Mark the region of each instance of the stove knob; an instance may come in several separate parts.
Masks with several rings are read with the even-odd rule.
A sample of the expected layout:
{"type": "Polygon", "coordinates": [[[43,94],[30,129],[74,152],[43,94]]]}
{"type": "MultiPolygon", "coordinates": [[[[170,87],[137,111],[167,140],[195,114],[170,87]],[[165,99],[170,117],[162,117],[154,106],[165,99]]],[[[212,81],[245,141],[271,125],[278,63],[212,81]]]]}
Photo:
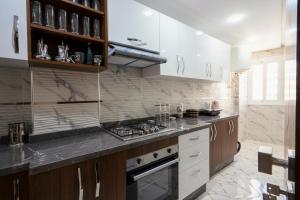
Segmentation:
{"type": "Polygon", "coordinates": [[[158,156],[158,153],[154,153],[153,156],[155,158],[159,157],[158,156]]]}
{"type": "Polygon", "coordinates": [[[168,148],[167,151],[169,154],[172,153],[172,149],[170,148],[168,148]]]}
{"type": "Polygon", "coordinates": [[[143,159],[139,158],[136,160],[137,164],[141,164],[142,160],[143,159]]]}

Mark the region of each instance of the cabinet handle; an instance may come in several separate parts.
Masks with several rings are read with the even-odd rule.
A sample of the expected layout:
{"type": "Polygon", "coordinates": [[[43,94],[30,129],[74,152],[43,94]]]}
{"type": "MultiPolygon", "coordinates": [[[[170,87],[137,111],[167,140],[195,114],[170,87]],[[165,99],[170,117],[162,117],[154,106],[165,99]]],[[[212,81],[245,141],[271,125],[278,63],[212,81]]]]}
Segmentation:
{"type": "Polygon", "coordinates": [[[19,196],[20,188],[19,179],[17,178],[18,179],[14,179],[13,182],[13,192],[14,194],[13,193],[14,200],[20,200],[20,194],[19,196]]]}
{"type": "Polygon", "coordinates": [[[81,170],[82,169],[78,168],[78,176],[79,190],[79,200],[83,200],[83,190],[82,183],[81,170]]]}
{"type": "Polygon", "coordinates": [[[209,68],[207,62],[206,65],[206,77],[209,77],[209,68]]]}
{"type": "Polygon", "coordinates": [[[15,15],[12,17],[14,17],[13,32],[13,44],[14,50],[16,54],[19,54],[19,17],[15,15]]]}
{"type": "Polygon", "coordinates": [[[147,43],[141,40],[142,39],[128,37],[127,40],[131,42],[133,45],[140,46],[146,46],[147,44],[147,43]]]}
{"type": "Polygon", "coordinates": [[[228,121],[229,127],[229,132],[228,133],[230,137],[231,134],[232,126],[231,121],[228,121]]]}
{"type": "Polygon", "coordinates": [[[192,138],[188,139],[191,141],[199,140],[200,136],[192,138]]]}
{"type": "Polygon", "coordinates": [[[210,79],[212,76],[212,65],[210,63],[210,79]]]}
{"type": "Polygon", "coordinates": [[[182,73],[183,75],[185,71],[185,66],[184,57],[182,57],[182,62],[183,66],[182,73]]]}
{"type": "Polygon", "coordinates": [[[234,127],[235,129],[234,123],[231,119],[232,127],[231,135],[234,131],[234,127]]]}
{"type": "Polygon", "coordinates": [[[211,125],[210,128],[211,133],[210,142],[212,142],[214,137],[214,133],[211,125]]]}
{"type": "Polygon", "coordinates": [[[180,62],[179,56],[177,55],[176,54],[177,62],[177,75],[179,72],[180,66],[179,62],[180,62]]]}
{"type": "Polygon", "coordinates": [[[197,153],[189,156],[190,158],[194,158],[199,157],[199,155],[202,153],[200,152],[197,153]]]}
{"type": "Polygon", "coordinates": [[[216,140],[217,134],[218,134],[217,129],[215,124],[213,124],[215,131],[214,142],[216,140]]]}
{"type": "Polygon", "coordinates": [[[96,183],[96,189],[95,196],[97,199],[100,195],[100,178],[99,173],[98,169],[99,171],[99,166],[97,162],[95,165],[95,169],[96,183]]]}
{"type": "Polygon", "coordinates": [[[197,170],[192,173],[192,175],[193,175],[197,174],[201,172],[201,170],[197,170]]]}

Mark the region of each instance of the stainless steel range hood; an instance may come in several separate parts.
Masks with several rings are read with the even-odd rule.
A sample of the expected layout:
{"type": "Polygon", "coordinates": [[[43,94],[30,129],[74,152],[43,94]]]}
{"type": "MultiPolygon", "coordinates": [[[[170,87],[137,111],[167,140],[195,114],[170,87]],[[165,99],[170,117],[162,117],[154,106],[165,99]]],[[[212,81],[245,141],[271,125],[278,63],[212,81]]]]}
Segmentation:
{"type": "Polygon", "coordinates": [[[122,44],[113,42],[109,42],[109,56],[108,63],[111,64],[123,67],[128,67],[143,68],[153,66],[158,64],[162,64],[167,62],[166,58],[160,56],[159,52],[158,52],[147,50],[140,48],[122,44]]]}

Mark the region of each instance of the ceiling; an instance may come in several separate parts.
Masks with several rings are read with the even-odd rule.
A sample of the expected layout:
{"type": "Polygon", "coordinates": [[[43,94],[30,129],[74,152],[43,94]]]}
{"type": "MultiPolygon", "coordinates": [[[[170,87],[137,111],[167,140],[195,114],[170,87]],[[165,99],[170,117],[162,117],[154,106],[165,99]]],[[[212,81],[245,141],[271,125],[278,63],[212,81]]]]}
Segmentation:
{"type": "MultiPolygon", "coordinates": [[[[234,46],[245,45],[249,45],[254,51],[270,49],[280,47],[283,42],[282,38],[284,38],[282,32],[284,26],[285,18],[282,17],[286,9],[282,9],[283,0],[136,0],[148,6],[187,24],[195,28],[234,46]],[[245,17],[240,22],[234,23],[228,23],[228,18],[236,13],[245,17]]],[[[286,0],[294,2],[298,0],[286,0]]]]}

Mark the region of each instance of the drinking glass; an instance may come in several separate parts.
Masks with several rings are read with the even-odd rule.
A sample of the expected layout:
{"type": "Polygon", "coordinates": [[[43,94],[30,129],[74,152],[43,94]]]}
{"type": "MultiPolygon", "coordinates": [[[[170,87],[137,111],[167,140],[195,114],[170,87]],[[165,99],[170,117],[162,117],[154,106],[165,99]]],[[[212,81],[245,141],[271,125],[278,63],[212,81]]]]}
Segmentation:
{"type": "Polygon", "coordinates": [[[41,3],[38,1],[33,1],[32,4],[32,12],[31,10],[32,23],[36,23],[37,24],[42,25],[42,12],[41,3]]]}
{"type": "Polygon", "coordinates": [[[46,26],[54,28],[54,7],[50,5],[45,5],[45,24],[46,26]]]}
{"type": "Polygon", "coordinates": [[[88,36],[90,36],[90,18],[85,16],[83,18],[83,35],[88,36]]]}
{"type": "Polygon", "coordinates": [[[94,33],[94,37],[100,39],[100,21],[98,19],[94,19],[93,23],[94,33]]]}
{"type": "Polygon", "coordinates": [[[78,14],[74,13],[72,13],[71,16],[71,32],[77,34],[79,33],[79,25],[78,25],[79,23],[78,18],[78,14]]]}
{"type": "Polygon", "coordinates": [[[84,6],[89,7],[90,7],[90,0],[83,0],[82,3],[84,6]]]}
{"type": "Polygon", "coordinates": [[[66,31],[67,31],[67,14],[66,10],[62,9],[59,9],[59,30],[66,31]]]}
{"type": "Polygon", "coordinates": [[[92,3],[92,8],[98,11],[100,11],[100,0],[93,0],[92,3]]]}

